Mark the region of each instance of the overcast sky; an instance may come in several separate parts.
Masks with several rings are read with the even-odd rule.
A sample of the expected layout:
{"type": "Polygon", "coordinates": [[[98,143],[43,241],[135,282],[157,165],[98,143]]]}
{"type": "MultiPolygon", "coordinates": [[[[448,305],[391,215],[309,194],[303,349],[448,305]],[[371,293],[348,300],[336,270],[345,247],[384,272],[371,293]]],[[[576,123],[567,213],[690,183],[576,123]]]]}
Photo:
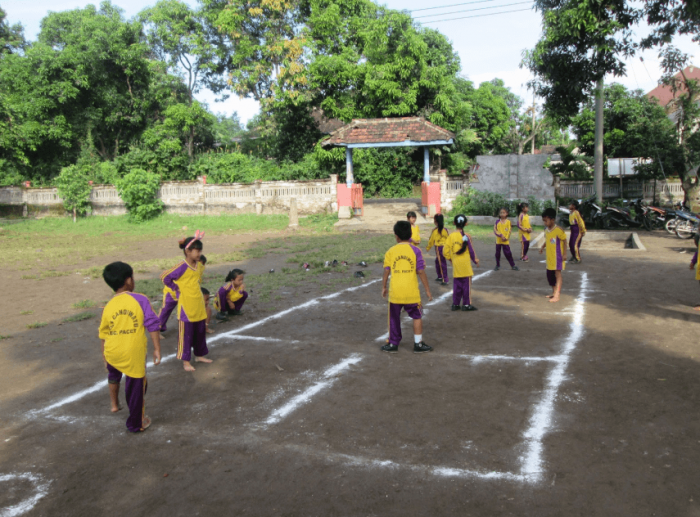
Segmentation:
{"type": "MultiPolygon", "coordinates": [[[[541,32],[540,15],[528,9],[531,4],[519,4],[524,0],[493,0],[488,2],[442,9],[433,9],[411,13],[421,22],[433,20],[450,20],[424,24],[439,30],[451,40],[461,59],[462,74],[478,84],[497,77],[503,79],[513,92],[530,102],[533,96],[528,92],[526,84],[530,78],[529,71],[519,68],[523,49],[533,48],[541,32]],[[457,18],[513,10],[526,10],[505,14],[464,19],[457,18]],[[461,13],[454,12],[469,9],[478,9],[496,5],[508,6],[461,13]]],[[[0,5],[6,11],[9,23],[20,22],[25,28],[25,33],[29,40],[34,40],[39,32],[41,19],[50,11],[58,11],[78,8],[99,1],[71,0],[0,0],[0,5]]],[[[643,65],[638,56],[628,61],[627,77],[606,79],[619,82],[630,88],[641,88],[647,92],[655,87],[661,74],[658,59],[655,52],[645,52],[643,65]]],[[[244,122],[257,113],[258,105],[253,99],[240,99],[234,96],[223,103],[215,103],[213,94],[202,92],[197,99],[208,103],[213,112],[231,113],[237,111],[244,122]]],[[[390,0],[384,3],[392,9],[418,10],[437,5],[459,4],[466,0],[390,0]]],[[[156,1],[130,0],[112,0],[114,4],[124,9],[126,16],[131,17],[156,1]]],[[[677,45],[686,52],[696,57],[695,64],[700,64],[700,47],[687,37],[678,40],[677,45]]],[[[195,7],[197,0],[185,0],[195,7]]],[[[639,33],[646,33],[646,28],[640,28],[639,33]]]]}

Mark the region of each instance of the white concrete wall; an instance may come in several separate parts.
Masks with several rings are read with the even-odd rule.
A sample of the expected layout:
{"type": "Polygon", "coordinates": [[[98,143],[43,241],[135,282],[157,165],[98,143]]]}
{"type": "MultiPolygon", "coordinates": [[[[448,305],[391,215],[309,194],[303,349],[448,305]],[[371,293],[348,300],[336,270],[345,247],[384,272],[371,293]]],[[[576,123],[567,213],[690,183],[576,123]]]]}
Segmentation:
{"type": "Polygon", "coordinates": [[[555,200],[555,192],[552,173],[542,167],[550,157],[549,155],[494,155],[478,156],[477,161],[479,168],[476,173],[478,181],[471,181],[470,186],[476,190],[497,193],[508,199],[525,199],[532,196],[539,200],[555,200]]]}

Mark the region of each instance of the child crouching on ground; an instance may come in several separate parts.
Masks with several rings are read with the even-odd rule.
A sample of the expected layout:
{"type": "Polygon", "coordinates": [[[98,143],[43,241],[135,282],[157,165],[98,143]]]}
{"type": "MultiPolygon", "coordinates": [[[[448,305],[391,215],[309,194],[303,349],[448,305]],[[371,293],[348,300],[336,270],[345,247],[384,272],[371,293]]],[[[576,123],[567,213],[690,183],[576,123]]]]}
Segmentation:
{"type": "Polygon", "coordinates": [[[471,283],[473,275],[472,262],[477,266],[479,265],[479,260],[476,256],[472,243],[471,237],[463,231],[468,222],[466,216],[459,214],[454,219],[454,224],[458,231],[451,234],[448,238],[444,248],[445,257],[453,263],[453,300],[451,308],[452,311],[475,311],[478,309],[471,304],[471,283]]]}
{"type": "Polygon", "coordinates": [[[133,269],[127,263],[115,262],[106,266],[103,272],[103,279],[116,293],[104,308],[99,329],[99,337],[102,342],[103,357],[108,376],[112,413],[119,410],[118,394],[122,375],[126,376],[125,395],[130,414],[126,422],[127,429],[132,432],[142,432],[150,426],[151,422],[145,414],[145,395],[147,387],[146,373],[147,345],[146,330],[150,333],[154,345],[153,362],[155,366],[161,362],[160,339],[160,321],[152,309],[149,300],[145,295],[133,293],[134,286],[133,269]]]}
{"type": "Polygon", "coordinates": [[[218,291],[214,301],[214,305],[218,312],[217,319],[221,320],[225,320],[228,315],[239,315],[243,314],[242,308],[249,295],[245,290],[244,279],[245,272],[240,269],[233,269],[228,274],[225,280],[225,283],[218,291]]]}
{"type": "Polygon", "coordinates": [[[547,276],[549,283],[553,290],[552,294],[547,296],[550,302],[559,302],[563,282],[562,273],[566,264],[565,260],[566,256],[567,240],[566,235],[562,228],[556,225],[556,210],[552,208],[546,208],[542,214],[543,222],[545,226],[545,241],[540,250],[540,255],[546,250],[546,258],[547,276]]]}
{"type": "Polygon", "coordinates": [[[387,298],[387,282],[391,273],[391,281],[389,291],[389,343],[381,347],[382,352],[396,353],[402,337],[401,328],[401,313],[402,309],[413,319],[414,339],[414,353],[430,352],[433,348],[424,343],[422,339],[422,308],[418,280],[419,276],[424,286],[429,300],[433,300],[425,271],[425,264],[420,249],[410,243],[412,235],[411,223],[407,221],[400,221],[395,224],[394,229],[397,244],[388,250],[385,256],[382,289],[382,297],[387,298]]]}

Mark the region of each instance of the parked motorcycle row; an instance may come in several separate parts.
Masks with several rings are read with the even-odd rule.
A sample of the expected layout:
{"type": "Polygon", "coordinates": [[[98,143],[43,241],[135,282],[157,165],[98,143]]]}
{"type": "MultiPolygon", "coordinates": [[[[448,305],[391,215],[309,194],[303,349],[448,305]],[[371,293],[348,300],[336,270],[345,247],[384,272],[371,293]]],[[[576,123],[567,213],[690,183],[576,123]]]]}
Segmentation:
{"type": "MultiPolygon", "coordinates": [[[[595,201],[595,196],[581,201],[579,211],[587,226],[601,229],[624,228],[642,228],[648,231],[662,228],[682,239],[689,239],[695,236],[700,225],[700,214],[693,213],[684,205],[678,203],[671,209],[647,205],[642,199],[631,201],[625,201],[623,207],[609,205],[601,208],[595,201]]],[[[559,206],[559,224],[564,227],[569,227],[569,211],[568,207],[559,206]]]]}

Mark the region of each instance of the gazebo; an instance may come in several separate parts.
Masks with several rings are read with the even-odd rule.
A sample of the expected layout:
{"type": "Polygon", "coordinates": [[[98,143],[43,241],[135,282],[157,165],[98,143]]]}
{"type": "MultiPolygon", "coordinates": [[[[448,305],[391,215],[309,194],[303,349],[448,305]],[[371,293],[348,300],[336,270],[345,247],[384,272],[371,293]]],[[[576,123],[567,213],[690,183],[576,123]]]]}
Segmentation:
{"type": "Polygon", "coordinates": [[[427,209],[436,190],[438,198],[437,206],[439,206],[439,185],[435,185],[437,189],[430,187],[429,161],[429,146],[441,146],[454,144],[455,138],[454,133],[435,125],[420,117],[407,117],[405,118],[357,119],[331,133],[330,137],[321,144],[325,147],[334,146],[346,148],[346,187],[342,188],[338,184],[338,206],[350,206],[357,210],[362,208],[361,200],[362,192],[361,185],[354,184],[353,167],[353,149],[360,148],[403,147],[424,147],[423,208],[427,209]]]}

